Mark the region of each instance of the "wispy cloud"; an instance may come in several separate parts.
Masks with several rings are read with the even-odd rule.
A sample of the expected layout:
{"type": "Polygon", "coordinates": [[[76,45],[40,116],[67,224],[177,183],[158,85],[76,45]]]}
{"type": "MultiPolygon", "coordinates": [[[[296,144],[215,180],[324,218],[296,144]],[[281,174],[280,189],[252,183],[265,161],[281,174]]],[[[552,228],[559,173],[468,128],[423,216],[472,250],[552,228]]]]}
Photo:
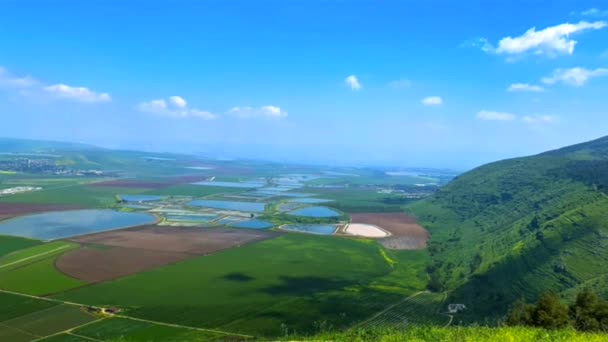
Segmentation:
{"type": "Polygon", "coordinates": [[[608,76],[608,68],[601,68],[590,70],[584,68],[578,67],[568,69],[555,69],[551,76],[546,77],[542,79],[542,82],[546,84],[551,85],[559,83],[562,83],[567,85],[579,87],[584,85],[588,81],[593,78],[605,76],[608,76]]]}
{"type": "Polygon", "coordinates": [[[360,90],[362,87],[362,86],[358,79],[355,75],[351,75],[347,77],[346,77],[344,81],[347,86],[351,88],[351,90],[356,91],[360,90]]]}
{"type": "Polygon", "coordinates": [[[107,93],[94,91],[86,87],[78,86],[71,86],[63,83],[48,85],[29,76],[17,77],[4,68],[0,67],[0,86],[22,90],[28,90],[28,94],[35,94],[40,95],[45,94],[54,98],[70,100],[85,103],[98,103],[111,101],[111,96],[107,93]]]}
{"type": "Polygon", "coordinates": [[[591,8],[589,9],[581,12],[579,13],[583,16],[599,18],[600,17],[608,17],[608,10],[601,10],[597,8],[591,8]]]}
{"type": "Polygon", "coordinates": [[[396,89],[402,89],[409,88],[412,86],[412,82],[410,80],[406,79],[400,79],[398,80],[392,81],[388,83],[388,87],[396,89]]]}
{"type": "Polygon", "coordinates": [[[258,107],[257,108],[245,106],[246,107],[234,107],[227,112],[239,118],[247,119],[252,118],[260,118],[279,119],[287,117],[288,113],[277,106],[269,105],[258,107]]]}
{"type": "Polygon", "coordinates": [[[554,57],[558,55],[573,55],[577,41],[572,39],[572,35],[588,31],[602,29],[608,25],[606,22],[602,21],[591,22],[581,21],[575,24],[566,23],[550,27],[537,31],[535,27],[532,27],[523,34],[515,37],[508,36],[503,38],[498,42],[498,46],[494,47],[484,39],[480,40],[480,44],[483,51],[502,55],[521,55],[529,53],[554,57]]]}
{"type": "Polygon", "coordinates": [[[514,114],[504,112],[490,111],[486,110],[482,110],[477,113],[477,118],[481,120],[490,121],[512,121],[516,119],[518,117],[514,114]]]}
{"type": "Polygon", "coordinates": [[[538,85],[533,85],[525,83],[514,83],[516,84],[511,84],[507,89],[507,91],[512,92],[543,92],[544,88],[538,85]]]}
{"type": "Polygon", "coordinates": [[[57,84],[44,87],[44,91],[58,98],[68,99],[80,102],[90,103],[103,102],[107,102],[111,101],[111,96],[107,93],[98,93],[89,89],[85,87],[76,87],[70,86],[63,84],[57,84]]]}
{"type": "Polygon", "coordinates": [[[430,96],[423,98],[421,101],[422,104],[426,106],[438,106],[442,104],[443,104],[443,99],[439,96],[430,96]]]}
{"type": "Polygon", "coordinates": [[[0,86],[4,87],[17,88],[27,88],[32,87],[38,85],[38,81],[28,76],[23,77],[19,77],[12,74],[6,69],[0,66],[0,86]]]}
{"type": "Polygon", "coordinates": [[[521,119],[525,122],[529,124],[548,124],[553,123],[557,120],[554,116],[548,115],[536,115],[532,116],[525,116],[521,119]]]}
{"type": "Polygon", "coordinates": [[[210,112],[188,107],[187,101],[180,96],[172,96],[167,99],[169,100],[162,99],[158,99],[142,102],[137,105],[137,109],[142,112],[150,113],[162,116],[177,118],[188,118],[192,117],[207,120],[215,119],[216,115],[210,112]]]}

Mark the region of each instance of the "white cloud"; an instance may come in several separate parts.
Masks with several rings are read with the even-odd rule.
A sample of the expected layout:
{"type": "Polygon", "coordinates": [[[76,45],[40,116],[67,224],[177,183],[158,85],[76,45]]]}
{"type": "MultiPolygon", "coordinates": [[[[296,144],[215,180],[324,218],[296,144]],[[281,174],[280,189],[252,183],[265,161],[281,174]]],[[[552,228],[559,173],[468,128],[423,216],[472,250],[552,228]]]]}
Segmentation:
{"type": "Polygon", "coordinates": [[[266,106],[262,106],[258,108],[250,107],[234,107],[228,111],[231,114],[240,118],[265,118],[278,119],[287,117],[289,113],[276,106],[268,105],[266,106]]]}
{"type": "Polygon", "coordinates": [[[525,122],[529,124],[549,124],[555,122],[556,118],[550,115],[535,115],[533,116],[525,116],[521,119],[525,122]]]}
{"type": "Polygon", "coordinates": [[[562,83],[568,85],[579,87],[582,86],[589,80],[596,77],[608,76],[608,68],[600,68],[593,70],[589,70],[584,68],[578,67],[568,69],[555,69],[551,76],[543,78],[542,81],[543,83],[551,85],[558,83],[562,83]]]}
{"type": "Polygon", "coordinates": [[[108,102],[112,100],[108,93],[99,93],[91,90],[85,87],[76,87],[63,84],[46,85],[43,83],[29,76],[21,77],[14,76],[14,75],[4,68],[0,67],[0,86],[20,89],[21,94],[34,94],[39,95],[46,94],[56,98],[65,99],[86,103],[93,103],[108,102]]]}
{"type": "Polygon", "coordinates": [[[592,8],[581,12],[580,14],[583,16],[594,17],[608,17],[608,10],[601,10],[597,8],[592,8]]]}
{"type": "Polygon", "coordinates": [[[390,88],[399,89],[409,88],[412,86],[412,82],[410,80],[404,79],[400,79],[388,83],[388,85],[390,88]]]}
{"type": "Polygon", "coordinates": [[[351,75],[347,77],[346,76],[345,81],[346,85],[352,89],[350,90],[356,91],[360,90],[362,87],[358,79],[355,75],[351,75]]]}
{"type": "Polygon", "coordinates": [[[558,55],[569,55],[573,54],[577,41],[571,38],[571,35],[585,31],[602,29],[608,25],[605,21],[590,22],[582,21],[575,24],[566,23],[550,27],[537,31],[535,27],[531,28],[522,35],[515,37],[507,37],[503,38],[498,42],[498,46],[494,47],[484,39],[479,42],[483,42],[482,49],[484,52],[509,55],[518,55],[528,53],[532,53],[538,55],[546,55],[552,57],[558,55]]]}
{"type": "Polygon", "coordinates": [[[181,118],[195,117],[207,120],[215,119],[216,115],[210,112],[188,107],[186,100],[179,96],[171,96],[168,100],[162,99],[157,99],[140,103],[137,107],[138,110],[142,112],[150,113],[168,117],[181,118]]]}
{"type": "Polygon", "coordinates": [[[0,67],[0,86],[4,87],[15,88],[27,88],[32,87],[38,84],[38,81],[28,76],[23,77],[19,77],[12,75],[9,71],[2,67],[0,67]]]}
{"type": "Polygon", "coordinates": [[[178,108],[186,108],[187,106],[187,101],[181,97],[179,96],[172,96],[170,97],[169,98],[169,102],[170,101],[172,105],[178,108]]]}
{"type": "Polygon", "coordinates": [[[430,97],[425,97],[425,98],[421,100],[421,103],[426,106],[437,106],[442,104],[443,102],[442,98],[438,96],[428,96],[430,97]]]}
{"type": "Polygon", "coordinates": [[[107,93],[98,93],[91,90],[85,87],[74,87],[63,84],[57,84],[44,87],[43,90],[57,97],[62,98],[73,100],[81,102],[91,103],[102,102],[107,102],[111,101],[111,96],[107,93]]]}
{"type": "Polygon", "coordinates": [[[477,113],[477,118],[481,120],[492,121],[511,121],[516,119],[518,117],[515,115],[510,113],[482,110],[477,113]]]}
{"type": "Polygon", "coordinates": [[[540,86],[536,85],[533,85],[525,83],[514,83],[516,84],[511,84],[507,89],[507,91],[512,92],[543,92],[544,88],[540,86]]]}

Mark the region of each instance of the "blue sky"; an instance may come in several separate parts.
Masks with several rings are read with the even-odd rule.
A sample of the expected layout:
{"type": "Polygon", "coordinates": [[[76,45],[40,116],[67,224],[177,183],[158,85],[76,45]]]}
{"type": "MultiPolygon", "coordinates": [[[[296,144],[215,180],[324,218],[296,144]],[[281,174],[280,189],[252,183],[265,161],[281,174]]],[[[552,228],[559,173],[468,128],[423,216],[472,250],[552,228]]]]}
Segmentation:
{"type": "Polygon", "coordinates": [[[89,142],[109,147],[205,153],[209,155],[326,163],[467,168],[498,159],[524,155],[608,135],[608,5],[603,1],[439,1],[435,0],[387,1],[278,1],[104,1],[0,1],[0,136],[89,142]]]}

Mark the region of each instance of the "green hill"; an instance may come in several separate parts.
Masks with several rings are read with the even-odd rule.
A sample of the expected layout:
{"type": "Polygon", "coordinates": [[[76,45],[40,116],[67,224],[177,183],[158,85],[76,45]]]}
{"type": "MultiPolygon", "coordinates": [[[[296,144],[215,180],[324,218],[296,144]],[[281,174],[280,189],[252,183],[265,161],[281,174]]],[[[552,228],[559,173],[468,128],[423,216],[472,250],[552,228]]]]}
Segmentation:
{"type": "Polygon", "coordinates": [[[608,173],[608,136],[600,139],[529,157],[506,160],[485,165],[459,176],[433,196],[423,201],[412,204],[409,209],[432,234],[429,249],[433,262],[428,269],[433,287],[450,290],[451,296],[449,302],[465,303],[469,309],[457,319],[468,321],[493,321],[503,315],[518,297],[533,301],[543,292],[556,291],[568,298],[575,289],[588,286],[604,296],[608,295],[608,173]]]}

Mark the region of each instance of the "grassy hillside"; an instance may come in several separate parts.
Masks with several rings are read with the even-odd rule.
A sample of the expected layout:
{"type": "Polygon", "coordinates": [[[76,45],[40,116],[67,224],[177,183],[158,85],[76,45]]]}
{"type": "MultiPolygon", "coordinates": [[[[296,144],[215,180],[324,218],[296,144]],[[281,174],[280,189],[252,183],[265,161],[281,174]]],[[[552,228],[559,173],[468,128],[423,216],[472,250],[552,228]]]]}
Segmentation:
{"type": "MultiPolygon", "coordinates": [[[[513,342],[593,342],[608,341],[608,335],[602,334],[582,333],[570,330],[557,330],[551,331],[540,329],[515,327],[505,328],[470,327],[447,328],[431,327],[423,327],[417,326],[404,331],[389,329],[365,330],[352,330],[345,332],[326,333],[314,337],[314,341],[346,341],[353,342],[364,341],[393,342],[410,341],[423,342],[437,341],[468,342],[472,341],[479,342],[508,341],[513,342]]],[[[308,338],[298,339],[290,336],[287,340],[312,340],[308,338]]]]}
{"type": "Polygon", "coordinates": [[[435,287],[451,290],[450,302],[461,302],[470,307],[467,313],[458,317],[466,320],[495,319],[505,313],[511,303],[521,297],[534,301],[542,292],[552,290],[565,293],[570,289],[592,284],[601,293],[608,295],[608,286],[604,280],[608,270],[608,197],[605,192],[608,188],[608,137],[530,157],[507,160],[485,165],[458,177],[430,198],[413,204],[408,208],[433,235],[428,248],[433,261],[429,269],[435,287]]]}

